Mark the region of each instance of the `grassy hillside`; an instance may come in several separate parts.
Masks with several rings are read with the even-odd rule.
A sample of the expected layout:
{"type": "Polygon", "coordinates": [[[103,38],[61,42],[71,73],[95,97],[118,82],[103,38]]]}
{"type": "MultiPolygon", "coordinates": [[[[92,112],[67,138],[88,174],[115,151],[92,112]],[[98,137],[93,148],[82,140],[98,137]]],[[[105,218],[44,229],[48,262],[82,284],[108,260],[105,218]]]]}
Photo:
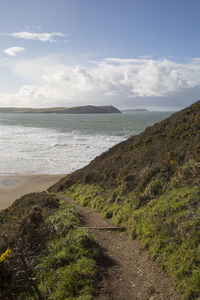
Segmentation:
{"type": "Polygon", "coordinates": [[[200,296],[200,100],[191,106],[173,115],[167,119],[146,129],[143,133],[117,145],[95,159],[87,166],[69,175],[53,186],[50,190],[65,192],[82,204],[101,211],[104,217],[111,218],[115,224],[125,226],[133,239],[138,237],[143,245],[173,279],[179,291],[184,294],[186,298],[194,298],[200,296]]]}
{"type": "Polygon", "coordinates": [[[96,281],[98,277],[99,269],[97,261],[101,253],[99,246],[90,234],[86,231],[77,228],[80,222],[79,216],[74,207],[58,201],[54,196],[43,193],[35,193],[26,195],[15,201],[11,207],[0,212],[0,299],[8,300],[25,299],[29,300],[42,299],[92,299],[97,287],[96,281]]]}

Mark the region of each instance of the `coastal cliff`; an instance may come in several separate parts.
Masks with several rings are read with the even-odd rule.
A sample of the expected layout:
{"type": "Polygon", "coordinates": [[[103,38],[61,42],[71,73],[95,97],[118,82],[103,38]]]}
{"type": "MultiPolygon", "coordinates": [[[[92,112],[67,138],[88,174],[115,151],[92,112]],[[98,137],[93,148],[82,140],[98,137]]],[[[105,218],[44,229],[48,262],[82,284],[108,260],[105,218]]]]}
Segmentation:
{"type": "Polygon", "coordinates": [[[194,298],[200,296],[200,274],[199,270],[200,244],[200,192],[199,188],[200,184],[200,100],[189,107],[174,114],[169,118],[148,128],[144,132],[117,145],[96,158],[87,166],[67,176],[52,187],[50,191],[57,191],[64,192],[76,201],[85,206],[101,211],[104,217],[112,219],[115,225],[127,227],[126,228],[133,239],[138,238],[151,255],[171,277],[179,290],[187,298],[194,298]]]}

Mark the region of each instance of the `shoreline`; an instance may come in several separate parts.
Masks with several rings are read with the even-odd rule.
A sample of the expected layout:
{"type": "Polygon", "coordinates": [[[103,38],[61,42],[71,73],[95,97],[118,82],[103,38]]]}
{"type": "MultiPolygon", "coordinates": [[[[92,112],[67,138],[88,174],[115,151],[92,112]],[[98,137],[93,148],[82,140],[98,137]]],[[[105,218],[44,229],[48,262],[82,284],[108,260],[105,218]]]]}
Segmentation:
{"type": "Polygon", "coordinates": [[[15,174],[13,175],[0,175],[0,211],[7,208],[18,198],[19,198],[25,194],[31,193],[34,192],[41,192],[45,190],[58,181],[62,178],[66,176],[68,174],[15,174]]]}

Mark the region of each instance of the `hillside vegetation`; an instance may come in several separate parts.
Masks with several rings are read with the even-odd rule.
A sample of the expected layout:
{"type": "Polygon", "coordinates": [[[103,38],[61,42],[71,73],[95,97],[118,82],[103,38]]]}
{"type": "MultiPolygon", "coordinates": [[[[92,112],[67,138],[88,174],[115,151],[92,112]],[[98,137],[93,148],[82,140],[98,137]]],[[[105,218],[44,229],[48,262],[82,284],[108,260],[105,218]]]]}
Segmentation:
{"type": "Polygon", "coordinates": [[[144,132],[117,145],[93,160],[88,166],[69,175],[53,186],[50,190],[63,192],[69,195],[76,201],[83,205],[88,206],[102,212],[103,216],[112,219],[115,224],[125,226],[132,238],[138,237],[143,245],[155,259],[172,278],[178,290],[188,299],[200,296],[200,100],[191,106],[173,115],[169,118],[148,128],[144,132]]]}
{"type": "Polygon", "coordinates": [[[26,195],[15,201],[11,207],[0,212],[0,299],[9,300],[61,299],[83,299],[88,300],[92,298],[97,289],[97,282],[99,271],[98,261],[101,253],[100,248],[95,240],[87,231],[77,228],[80,223],[80,219],[76,210],[73,206],[60,201],[53,196],[46,193],[35,193],[26,195]]]}

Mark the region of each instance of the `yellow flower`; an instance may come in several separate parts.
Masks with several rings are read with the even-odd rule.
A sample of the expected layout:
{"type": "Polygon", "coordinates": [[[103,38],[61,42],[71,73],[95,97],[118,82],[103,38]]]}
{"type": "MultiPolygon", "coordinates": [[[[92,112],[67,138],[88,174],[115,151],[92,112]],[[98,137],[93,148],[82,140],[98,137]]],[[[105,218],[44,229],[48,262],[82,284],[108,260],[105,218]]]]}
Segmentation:
{"type": "Polygon", "coordinates": [[[0,257],[0,262],[3,262],[6,258],[10,258],[12,253],[12,251],[8,248],[0,257]]]}
{"type": "Polygon", "coordinates": [[[176,165],[176,161],[172,160],[170,160],[170,165],[176,165]]]}

